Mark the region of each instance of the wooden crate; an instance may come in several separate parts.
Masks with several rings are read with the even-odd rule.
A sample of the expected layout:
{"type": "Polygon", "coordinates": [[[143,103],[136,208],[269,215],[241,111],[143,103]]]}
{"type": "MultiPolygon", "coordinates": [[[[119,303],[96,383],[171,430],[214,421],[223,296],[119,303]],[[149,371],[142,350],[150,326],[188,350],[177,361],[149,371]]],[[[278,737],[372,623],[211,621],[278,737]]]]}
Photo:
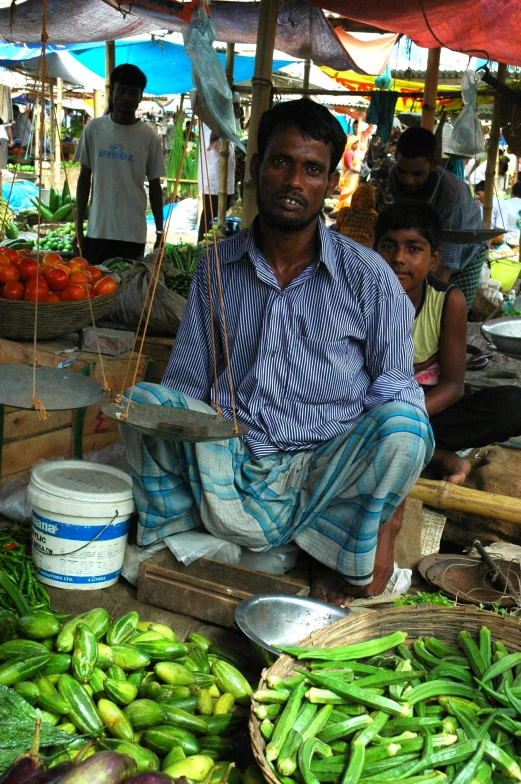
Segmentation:
{"type": "MultiPolygon", "coordinates": [[[[57,458],[80,458],[84,452],[102,449],[120,439],[117,423],[104,415],[102,411],[104,401],[76,412],[66,411],[49,412],[45,420],[40,420],[36,411],[0,407],[0,485],[13,478],[26,475],[37,460],[57,458]]],[[[62,339],[38,342],[37,360],[40,365],[55,367],[71,354],[59,353],[79,345],[78,335],[73,335],[62,339]]],[[[130,356],[129,352],[115,357],[103,356],[103,365],[107,381],[114,395],[122,390],[130,356]]],[[[0,340],[0,364],[13,363],[31,363],[33,359],[33,347],[31,343],[0,340]]],[[[74,351],[75,360],[69,369],[73,371],[82,371],[99,381],[103,382],[103,375],[97,353],[74,351]]],[[[149,361],[144,355],[139,361],[137,381],[145,380],[149,361]]],[[[133,360],[128,378],[132,376],[136,364],[133,360]]],[[[133,356],[137,362],[137,353],[133,356]]]]}
{"type": "Polygon", "coordinates": [[[240,602],[255,595],[276,593],[291,595],[308,596],[310,588],[308,575],[294,570],[283,575],[266,574],[206,558],[202,558],[187,566],[177,561],[169,550],[165,550],[141,563],[139,572],[138,599],[149,604],[225,627],[234,626],[235,610],[240,602]]]}
{"type": "Polygon", "coordinates": [[[152,383],[161,383],[162,378],[166,369],[172,350],[175,339],[175,337],[171,336],[162,337],[148,336],[144,343],[143,352],[151,361],[148,370],[146,380],[152,383]]]}

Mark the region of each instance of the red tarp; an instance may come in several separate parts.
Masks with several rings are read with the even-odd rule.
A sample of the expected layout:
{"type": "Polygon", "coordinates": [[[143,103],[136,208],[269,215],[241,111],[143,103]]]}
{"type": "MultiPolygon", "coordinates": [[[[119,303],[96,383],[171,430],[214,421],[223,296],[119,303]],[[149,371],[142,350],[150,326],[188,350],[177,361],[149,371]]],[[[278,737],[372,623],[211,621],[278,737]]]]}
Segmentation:
{"type": "Polygon", "coordinates": [[[521,0],[386,0],[311,0],[315,5],[354,20],[391,31],[405,34],[420,46],[428,48],[443,46],[453,50],[478,57],[517,66],[521,66],[521,39],[519,35],[521,28],[521,0]],[[429,25],[434,34],[429,31],[429,25]]]}

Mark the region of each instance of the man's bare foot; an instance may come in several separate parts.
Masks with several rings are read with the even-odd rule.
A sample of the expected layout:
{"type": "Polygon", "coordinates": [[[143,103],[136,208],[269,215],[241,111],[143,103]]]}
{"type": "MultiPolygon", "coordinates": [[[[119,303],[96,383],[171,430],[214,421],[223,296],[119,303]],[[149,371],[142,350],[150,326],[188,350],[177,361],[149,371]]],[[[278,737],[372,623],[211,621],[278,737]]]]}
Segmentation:
{"type": "Polygon", "coordinates": [[[471,468],[471,463],[466,459],[460,457],[456,454],[447,450],[439,449],[435,449],[433,456],[429,464],[439,479],[443,479],[451,483],[458,485],[463,484],[471,468]]]}
{"type": "Polygon", "coordinates": [[[367,590],[368,586],[357,586],[349,584],[341,574],[317,562],[313,562],[313,569],[310,596],[319,600],[342,607],[346,607],[356,598],[368,595],[367,590]]]}

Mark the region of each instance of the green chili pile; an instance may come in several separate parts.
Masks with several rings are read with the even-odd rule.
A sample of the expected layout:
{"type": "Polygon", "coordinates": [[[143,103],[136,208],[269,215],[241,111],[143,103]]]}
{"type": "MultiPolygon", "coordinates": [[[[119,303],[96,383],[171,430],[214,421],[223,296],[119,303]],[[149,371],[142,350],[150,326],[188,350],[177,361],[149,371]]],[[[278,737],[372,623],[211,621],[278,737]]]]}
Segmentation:
{"type": "Polygon", "coordinates": [[[32,561],[30,551],[30,532],[22,529],[14,528],[0,529],[0,609],[19,614],[25,614],[38,610],[50,609],[50,597],[45,587],[36,580],[36,569],[32,561]]]}

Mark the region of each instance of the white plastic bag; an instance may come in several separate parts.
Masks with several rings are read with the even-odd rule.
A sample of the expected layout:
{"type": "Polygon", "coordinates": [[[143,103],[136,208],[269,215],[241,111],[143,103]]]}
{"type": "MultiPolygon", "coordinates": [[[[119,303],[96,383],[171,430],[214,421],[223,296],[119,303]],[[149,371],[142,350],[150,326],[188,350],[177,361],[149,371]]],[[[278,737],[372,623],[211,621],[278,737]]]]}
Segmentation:
{"type": "Polygon", "coordinates": [[[238,564],[241,550],[240,546],[223,540],[201,530],[195,530],[166,536],[164,541],[178,561],[181,561],[185,566],[202,557],[207,557],[233,564],[238,564]]]}
{"type": "Polygon", "coordinates": [[[451,136],[446,149],[446,153],[465,158],[472,158],[485,151],[484,135],[478,115],[477,104],[477,90],[480,78],[476,71],[468,70],[463,73],[461,84],[462,95],[465,106],[455,122],[451,136]]]}
{"type": "Polygon", "coordinates": [[[124,560],[121,575],[129,582],[133,585],[138,586],[139,566],[142,561],[146,560],[167,547],[165,540],[161,540],[146,547],[140,547],[136,545],[126,545],[124,560]]]}

